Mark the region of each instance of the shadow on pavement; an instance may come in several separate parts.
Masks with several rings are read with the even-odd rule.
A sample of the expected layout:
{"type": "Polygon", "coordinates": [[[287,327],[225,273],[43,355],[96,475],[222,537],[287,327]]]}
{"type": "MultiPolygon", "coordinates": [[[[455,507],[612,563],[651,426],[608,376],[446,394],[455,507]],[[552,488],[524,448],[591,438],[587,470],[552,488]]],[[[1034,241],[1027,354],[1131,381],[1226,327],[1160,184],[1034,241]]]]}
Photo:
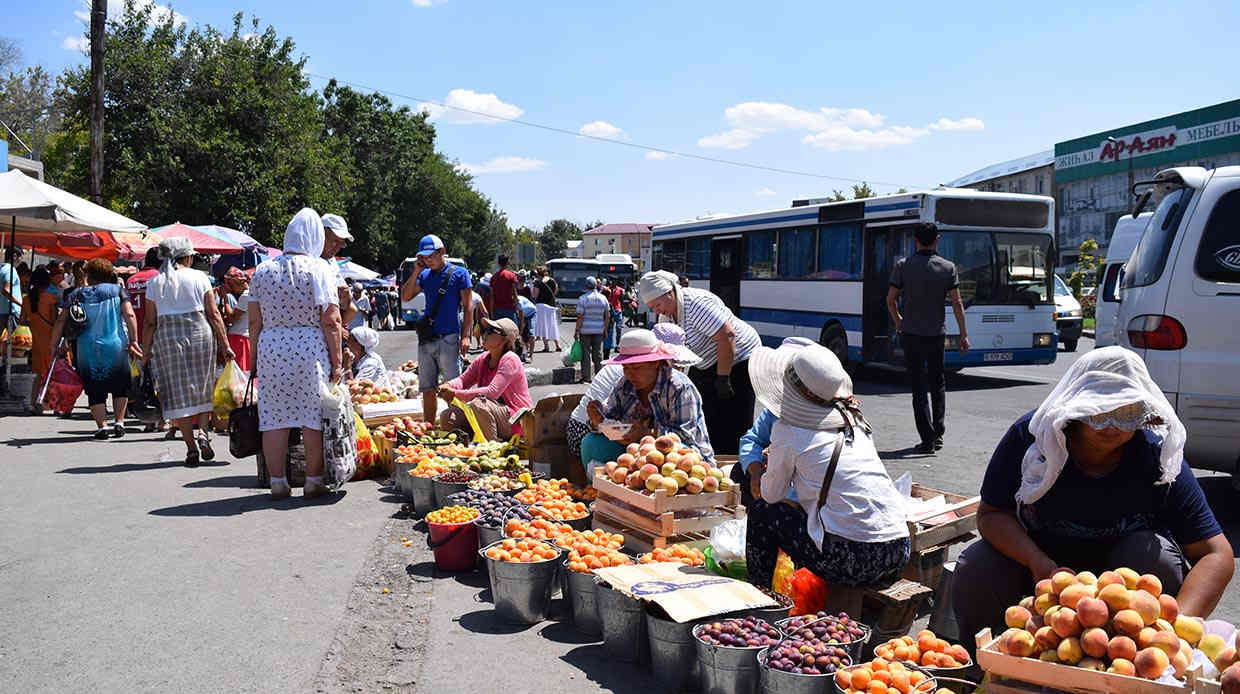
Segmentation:
{"type": "Polygon", "coordinates": [[[537,627],[537,624],[526,625],[507,622],[501,619],[493,609],[484,609],[463,614],[457,621],[461,627],[471,632],[479,634],[508,635],[525,632],[537,627]]]}
{"type": "MultiPolygon", "coordinates": [[[[182,459],[176,458],[168,460],[158,461],[148,463],[124,463],[108,466],[82,467],[66,468],[57,472],[60,474],[86,474],[126,472],[150,470],[165,468],[181,467],[185,464],[182,459]]],[[[199,467],[216,467],[229,466],[229,461],[217,461],[201,462],[199,467]]]]}
{"type": "Polygon", "coordinates": [[[879,457],[883,460],[899,460],[909,458],[932,458],[935,454],[920,453],[916,451],[916,446],[910,446],[905,448],[891,451],[879,451],[879,457]]]}
{"type": "Polygon", "coordinates": [[[152,510],[148,515],[176,517],[218,517],[239,515],[246,512],[269,509],[284,510],[292,510],[304,507],[331,505],[343,499],[347,492],[340,491],[307,501],[297,496],[278,501],[273,500],[269,493],[256,493],[238,497],[186,504],[152,510]]]}
{"type": "Polygon", "coordinates": [[[247,488],[256,489],[256,475],[232,475],[227,476],[195,481],[183,485],[184,488],[247,488]]]}
{"type": "Polygon", "coordinates": [[[449,576],[458,583],[464,586],[472,588],[489,589],[490,583],[488,576],[482,571],[475,571],[471,572],[465,572],[446,574],[442,572],[437,573],[440,576],[449,576]]]}
{"type": "MultiPolygon", "coordinates": [[[[871,367],[860,369],[854,377],[854,390],[858,396],[909,393],[909,377],[905,371],[891,367],[871,367]]],[[[990,390],[1031,385],[1046,385],[1046,381],[1034,378],[1023,379],[1018,377],[989,375],[975,370],[965,373],[946,373],[947,391],[975,391],[990,390]]]]}
{"type": "Polygon", "coordinates": [[[70,432],[70,435],[46,438],[14,438],[6,441],[5,445],[12,447],[24,447],[32,445],[76,443],[80,443],[94,440],[93,434],[81,435],[81,432],[70,432]]]}
{"type": "Polygon", "coordinates": [[[1224,534],[1231,544],[1234,556],[1240,558],[1240,505],[1235,504],[1237,492],[1231,487],[1231,475],[1213,475],[1202,477],[1198,477],[1198,481],[1215,516],[1222,527],[1224,534]]]}
{"type": "Polygon", "coordinates": [[[560,658],[582,671],[590,681],[595,683],[602,689],[623,694],[629,692],[647,692],[663,690],[642,667],[635,664],[618,663],[606,653],[601,645],[583,645],[568,652],[560,658]]]}
{"type": "Polygon", "coordinates": [[[601,643],[602,637],[596,637],[585,634],[577,630],[570,619],[569,621],[549,623],[539,630],[539,635],[546,639],[558,643],[569,645],[581,645],[601,643]]]}

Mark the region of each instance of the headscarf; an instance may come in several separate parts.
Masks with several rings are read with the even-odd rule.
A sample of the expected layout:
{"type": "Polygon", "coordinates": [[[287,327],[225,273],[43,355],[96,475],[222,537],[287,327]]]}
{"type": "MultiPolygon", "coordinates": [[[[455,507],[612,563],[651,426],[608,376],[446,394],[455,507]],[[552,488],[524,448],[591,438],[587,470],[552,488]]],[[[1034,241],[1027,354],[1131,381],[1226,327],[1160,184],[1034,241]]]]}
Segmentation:
{"type": "Polygon", "coordinates": [[[368,353],[380,344],[380,335],[374,330],[365,326],[359,326],[351,329],[350,334],[368,353]]]}
{"type": "Polygon", "coordinates": [[[164,274],[169,275],[175,271],[177,261],[183,258],[192,256],[194,252],[192,241],[184,237],[169,237],[162,240],[159,245],[159,254],[162,261],[160,272],[164,274]]]}
{"type": "Polygon", "coordinates": [[[286,228],[282,250],[286,253],[298,253],[317,258],[321,256],[323,250],[325,238],[324,228],[320,216],[312,209],[307,207],[300,210],[292,219],[286,228]]]}
{"type": "Polygon", "coordinates": [[[674,319],[659,315],[658,321],[668,321],[682,324],[684,317],[684,303],[682,291],[677,275],[673,273],[659,270],[645,273],[638,282],[638,290],[640,301],[645,305],[669,292],[673,292],[676,303],[676,315],[674,319]]]}
{"type": "Polygon", "coordinates": [[[1166,397],[1150,376],[1144,362],[1134,353],[1117,345],[1088,351],[1075,362],[1035,412],[1029,423],[1029,431],[1036,439],[1026,452],[1022,462],[1021,483],[1015,499],[1021,504],[1033,504],[1050,490],[1063,470],[1068,454],[1064,429],[1070,422],[1084,420],[1091,416],[1108,413],[1125,406],[1140,403],[1161,422],[1145,426],[1161,437],[1159,484],[1170,484],[1181,471],[1187,432],[1166,397]]]}

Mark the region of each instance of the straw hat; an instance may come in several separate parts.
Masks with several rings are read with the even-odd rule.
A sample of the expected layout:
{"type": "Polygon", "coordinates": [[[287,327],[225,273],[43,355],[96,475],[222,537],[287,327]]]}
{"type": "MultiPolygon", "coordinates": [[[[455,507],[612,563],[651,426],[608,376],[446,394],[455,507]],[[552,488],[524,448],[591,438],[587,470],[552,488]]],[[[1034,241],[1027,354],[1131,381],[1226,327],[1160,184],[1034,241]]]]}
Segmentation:
{"type": "Polygon", "coordinates": [[[644,329],[633,329],[624,333],[621,337],[619,348],[619,354],[615,357],[604,362],[605,365],[616,364],[623,365],[627,364],[660,361],[675,361],[678,355],[655,336],[652,331],[644,329]]]}
{"type": "Polygon", "coordinates": [[[831,404],[834,399],[850,397],[853,393],[851,379],[833,352],[817,343],[792,348],[784,347],[777,349],[759,347],[751,354],[749,364],[751,380],[757,397],[770,411],[786,424],[808,429],[827,430],[845,427],[844,416],[831,404]]]}
{"type": "Polygon", "coordinates": [[[701,357],[685,345],[685,335],[684,330],[674,323],[658,323],[652,330],[655,337],[663,343],[664,347],[675,355],[674,361],[677,367],[690,367],[700,363],[701,357]]]}

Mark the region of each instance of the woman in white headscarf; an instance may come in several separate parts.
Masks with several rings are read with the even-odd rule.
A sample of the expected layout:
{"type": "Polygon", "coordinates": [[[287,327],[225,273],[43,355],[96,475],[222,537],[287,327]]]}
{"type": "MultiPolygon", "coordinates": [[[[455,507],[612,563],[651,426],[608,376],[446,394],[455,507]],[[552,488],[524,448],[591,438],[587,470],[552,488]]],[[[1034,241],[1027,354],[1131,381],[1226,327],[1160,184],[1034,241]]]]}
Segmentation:
{"type": "Polygon", "coordinates": [[[353,378],[369,380],[378,386],[385,387],[389,385],[386,366],[380,355],[375,351],[380,342],[380,336],[378,332],[368,327],[360,326],[352,329],[349,334],[348,345],[350,352],[356,355],[352,367],[353,378]]]}
{"type": "Polygon", "coordinates": [[[326,262],[320,258],[324,242],[324,229],[318,213],[305,207],[290,222],[284,235],[283,255],[260,264],[253,275],[250,292],[250,339],[259,378],[258,397],[259,423],[263,436],[263,451],[271,482],[272,498],[289,498],[291,491],[285,472],[290,428],[301,427],[306,459],[306,480],[303,495],[309,499],[328,493],[323,480],[323,454],[321,389],[324,382],[339,382],[342,375],[342,348],[343,332],[336,288],[326,262]]]}
{"type": "Polygon", "coordinates": [[[213,407],[212,396],[217,364],[224,364],[235,357],[227,341],[227,333],[208,275],[190,267],[194,253],[190,239],[173,236],[162,241],[159,247],[162,264],[159,273],[149,281],[145,297],[143,353],[146,359],[153,360],[153,373],[164,417],[180,431],[187,448],[185,464],[190,467],[198,466],[200,460],[212,461],[215,456],[211,443],[208,420],[213,407]]]}
{"type": "Polygon", "coordinates": [[[981,491],[978,526],[982,539],[967,548],[959,559],[954,577],[955,607],[962,635],[1004,623],[1004,610],[1028,593],[1034,581],[1049,578],[1060,566],[1096,574],[1124,566],[1157,577],[1163,591],[1178,598],[1180,613],[1207,618],[1218,602],[1233,572],[1233,552],[1183,455],[1186,433],[1174,410],[1137,355],[1121,347],[1105,347],[1080,356],[1037,410],[1020,418],[1000,441],[989,463],[981,491]]]}

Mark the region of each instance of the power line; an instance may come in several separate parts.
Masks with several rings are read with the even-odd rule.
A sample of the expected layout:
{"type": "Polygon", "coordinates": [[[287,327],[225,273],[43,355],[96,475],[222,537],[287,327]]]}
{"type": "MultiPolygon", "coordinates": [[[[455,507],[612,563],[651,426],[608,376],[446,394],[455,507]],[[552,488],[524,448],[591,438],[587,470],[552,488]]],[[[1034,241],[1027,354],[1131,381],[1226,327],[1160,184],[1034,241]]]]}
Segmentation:
{"type": "Polygon", "coordinates": [[[497,121],[510,123],[636,149],[709,162],[770,172],[852,183],[870,183],[898,188],[902,187],[913,189],[930,187],[836,176],[770,166],[672,150],[659,147],[582,133],[568,129],[515,118],[510,118],[381,89],[342,79],[306,72],[307,76],[327,81],[333,79],[339,83],[360,89],[370,91],[413,102],[424,103],[487,118],[497,121]]]}

